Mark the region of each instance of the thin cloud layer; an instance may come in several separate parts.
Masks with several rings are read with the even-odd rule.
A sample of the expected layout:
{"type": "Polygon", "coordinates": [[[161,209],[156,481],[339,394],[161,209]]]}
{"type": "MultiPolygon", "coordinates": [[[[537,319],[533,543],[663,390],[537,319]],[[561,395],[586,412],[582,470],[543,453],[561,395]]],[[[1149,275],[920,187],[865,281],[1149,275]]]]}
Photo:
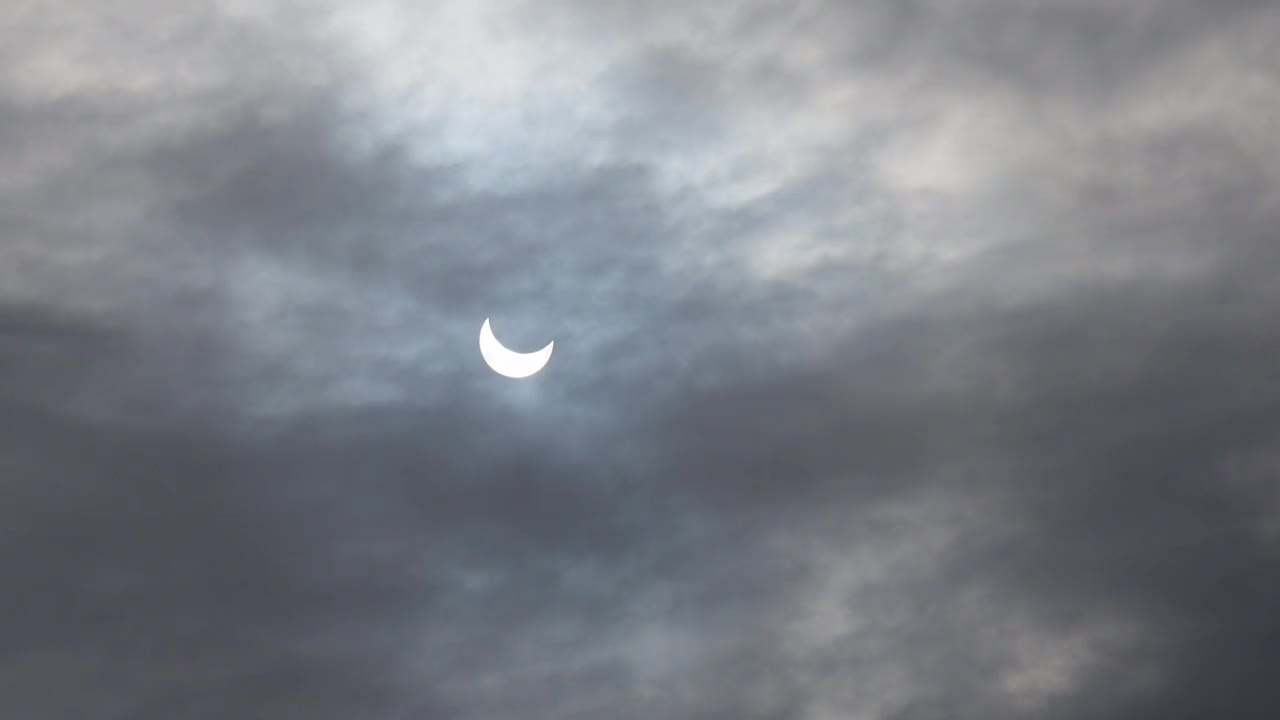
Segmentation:
{"type": "Polygon", "coordinates": [[[796,719],[1275,717],[1280,701],[1273,682],[1280,541],[1277,291],[1280,153],[1267,119],[1280,112],[1279,14],[1268,3],[930,2],[414,4],[61,2],[0,9],[0,227],[0,571],[0,715],[48,718],[791,718],[796,719]],[[547,370],[511,384],[483,368],[474,337],[488,316],[513,348],[557,347],[547,370]]]}

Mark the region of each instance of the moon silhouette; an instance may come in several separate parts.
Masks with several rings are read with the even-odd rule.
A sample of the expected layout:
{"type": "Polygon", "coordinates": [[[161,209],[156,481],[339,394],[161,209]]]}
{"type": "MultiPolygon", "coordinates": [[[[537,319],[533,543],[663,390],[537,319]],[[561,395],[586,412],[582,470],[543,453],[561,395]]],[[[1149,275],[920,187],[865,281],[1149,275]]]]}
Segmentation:
{"type": "Polygon", "coordinates": [[[554,340],[538,351],[527,353],[515,352],[502,345],[493,334],[490,324],[490,320],[486,318],[480,331],[479,346],[481,354],[487,365],[495,372],[506,377],[515,379],[526,378],[538,372],[548,363],[553,350],[554,340]]]}

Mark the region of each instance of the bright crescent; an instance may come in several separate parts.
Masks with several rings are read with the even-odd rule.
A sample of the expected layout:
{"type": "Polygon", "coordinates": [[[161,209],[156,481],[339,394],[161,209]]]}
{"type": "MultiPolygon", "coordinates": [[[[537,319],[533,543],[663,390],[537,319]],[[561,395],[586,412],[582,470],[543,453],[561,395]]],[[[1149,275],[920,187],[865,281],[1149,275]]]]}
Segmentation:
{"type": "Polygon", "coordinates": [[[497,373],[506,377],[518,379],[528,377],[538,372],[548,363],[553,350],[554,340],[538,351],[527,353],[515,352],[502,345],[496,338],[491,330],[490,321],[487,317],[482,326],[479,337],[479,346],[481,354],[488,366],[497,373]]]}

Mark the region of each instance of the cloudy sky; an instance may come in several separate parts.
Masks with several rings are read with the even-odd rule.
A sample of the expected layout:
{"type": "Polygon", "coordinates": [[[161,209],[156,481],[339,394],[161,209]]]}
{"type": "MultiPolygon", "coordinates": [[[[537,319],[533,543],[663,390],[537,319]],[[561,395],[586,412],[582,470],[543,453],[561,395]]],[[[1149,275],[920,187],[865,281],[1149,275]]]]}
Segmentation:
{"type": "Polygon", "coordinates": [[[1280,712],[1280,142],[1280,7],[1267,0],[710,0],[441,0],[46,0],[0,4],[0,717],[37,719],[744,720],[1269,719],[1280,712]],[[475,337],[486,316],[503,342],[525,352],[556,340],[552,363],[529,381],[504,380],[482,364],[475,337]]]}

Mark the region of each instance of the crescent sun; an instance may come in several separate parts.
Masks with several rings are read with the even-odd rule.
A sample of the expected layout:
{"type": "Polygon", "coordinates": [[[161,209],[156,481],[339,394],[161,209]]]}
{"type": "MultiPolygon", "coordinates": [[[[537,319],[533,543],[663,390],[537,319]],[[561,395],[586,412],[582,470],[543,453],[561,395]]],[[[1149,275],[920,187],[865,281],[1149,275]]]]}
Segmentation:
{"type": "Polygon", "coordinates": [[[486,318],[480,331],[479,346],[481,354],[487,365],[495,372],[506,377],[518,379],[528,377],[538,372],[548,363],[553,350],[554,340],[538,351],[527,353],[515,352],[502,345],[493,334],[490,324],[490,320],[486,318]]]}

